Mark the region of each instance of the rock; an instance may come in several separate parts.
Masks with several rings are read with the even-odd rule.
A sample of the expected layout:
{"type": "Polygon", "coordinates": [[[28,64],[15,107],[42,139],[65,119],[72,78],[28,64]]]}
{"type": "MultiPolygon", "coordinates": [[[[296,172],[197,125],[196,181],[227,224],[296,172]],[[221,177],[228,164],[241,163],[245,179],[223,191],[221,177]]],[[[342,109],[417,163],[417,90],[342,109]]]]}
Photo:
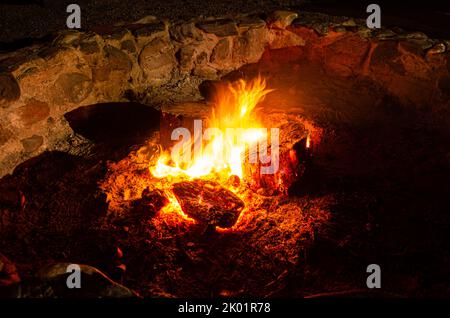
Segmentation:
{"type": "MultiPolygon", "coordinates": [[[[285,30],[284,33],[292,31],[294,33],[300,37],[305,43],[309,43],[311,44],[315,43],[319,43],[322,41],[316,31],[310,27],[304,26],[301,24],[296,24],[295,21],[300,19],[296,19],[293,23],[289,28],[289,31],[285,30]]],[[[271,34],[271,41],[274,41],[273,37],[272,39],[273,34],[271,34]]],[[[272,29],[270,33],[275,32],[272,29]]]]}
{"type": "Polygon", "coordinates": [[[337,26],[333,28],[333,31],[339,33],[343,33],[347,32],[347,31],[346,27],[342,26],[337,26]]]}
{"type": "Polygon", "coordinates": [[[40,270],[38,275],[40,282],[39,288],[36,288],[27,296],[32,297],[43,297],[41,291],[46,291],[46,297],[50,296],[58,298],[128,298],[137,296],[135,293],[126,287],[113,281],[102,272],[92,266],[79,264],[81,281],[81,288],[75,288],[69,289],[67,286],[67,281],[70,274],[74,273],[74,270],[67,272],[68,267],[75,264],[65,263],[57,263],[59,264],[49,265],[40,270]]]}
{"type": "Polygon", "coordinates": [[[231,42],[230,38],[226,37],[219,40],[219,41],[214,48],[211,55],[210,61],[213,63],[223,63],[223,62],[228,60],[231,56],[231,42]]]}
{"type": "Polygon", "coordinates": [[[278,49],[287,47],[300,46],[305,46],[305,40],[300,36],[292,32],[287,30],[275,29],[271,29],[269,33],[269,47],[272,49],[278,49]]]}
{"type": "Polygon", "coordinates": [[[232,227],[236,222],[240,214],[244,207],[244,202],[233,193],[215,182],[199,180],[180,182],[173,185],[173,191],[183,211],[190,217],[202,223],[225,228],[232,227]]]}
{"type": "Polygon", "coordinates": [[[214,67],[207,65],[198,65],[194,68],[193,73],[193,75],[206,79],[216,79],[217,77],[217,69],[214,68],[214,67]]]}
{"type": "Polygon", "coordinates": [[[122,42],[121,43],[121,49],[129,52],[130,53],[134,53],[136,52],[136,48],[135,43],[131,40],[126,40],[122,42]]]}
{"type": "Polygon", "coordinates": [[[69,29],[58,32],[58,33],[52,44],[56,47],[63,46],[75,46],[79,44],[80,38],[80,34],[81,33],[76,30],[72,30],[69,29]]]}
{"type": "Polygon", "coordinates": [[[98,28],[97,33],[77,31],[62,32],[55,42],[38,44],[12,52],[2,52],[0,59],[0,107],[11,107],[4,114],[0,134],[2,173],[26,159],[21,145],[28,151],[35,151],[43,148],[41,141],[49,149],[69,148],[66,138],[61,138],[70,134],[70,127],[63,123],[62,113],[89,102],[109,102],[127,98],[138,100],[153,100],[155,105],[162,105],[166,100],[179,101],[199,98],[197,87],[199,83],[208,79],[217,79],[247,63],[258,62],[267,47],[275,50],[292,46],[280,60],[290,64],[290,58],[311,59],[315,62],[325,62],[326,70],[330,69],[342,75],[358,75],[358,68],[383,88],[390,87],[405,99],[408,94],[418,100],[415,90],[422,85],[433,86],[438,93],[447,91],[445,78],[450,70],[450,58],[448,52],[443,53],[448,44],[445,40],[432,40],[420,32],[410,33],[394,28],[378,30],[367,29],[363,20],[308,13],[297,14],[289,11],[276,11],[265,20],[262,15],[238,16],[234,18],[195,20],[176,24],[163,22],[153,17],[147,17],[134,23],[98,28]],[[56,123],[43,124],[50,115],[54,117],[56,123]],[[34,128],[24,135],[18,128],[34,128]],[[329,25],[342,33],[328,31],[329,25]],[[306,48],[297,48],[306,44],[306,48]]]}
{"type": "MultiPolygon", "coordinates": [[[[211,112],[211,107],[204,101],[192,101],[190,102],[184,102],[166,103],[161,106],[162,117],[161,120],[161,127],[160,131],[168,134],[168,140],[170,140],[172,129],[170,129],[171,125],[181,126],[184,127],[188,127],[189,125],[188,120],[191,126],[193,119],[207,119],[211,112]],[[167,129],[164,129],[165,119],[169,120],[168,124],[167,129]],[[172,122],[172,118],[176,120],[175,122],[172,122]],[[186,122],[183,120],[186,119],[186,122]]],[[[219,81],[214,82],[220,83],[225,86],[226,85],[219,81]]],[[[212,81],[205,81],[205,83],[209,83],[212,81]]]]}
{"type": "Polygon", "coordinates": [[[328,23],[314,23],[312,26],[312,27],[317,34],[321,36],[323,36],[327,35],[329,31],[329,27],[330,27],[328,23]]]}
{"type": "Polygon", "coordinates": [[[136,24],[132,26],[128,26],[128,28],[132,29],[132,32],[135,37],[147,37],[156,34],[160,32],[165,31],[165,26],[163,22],[155,22],[157,23],[141,24],[136,24]]]}
{"type": "Polygon", "coordinates": [[[266,28],[260,28],[258,29],[250,29],[241,36],[237,37],[234,42],[233,49],[233,62],[244,63],[256,63],[261,57],[264,52],[266,46],[268,42],[268,32],[266,28]]]}
{"type": "Polygon", "coordinates": [[[393,72],[401,75],[405,74],[405,69],[400,59],[400,53],[398,49],[398,43],[395,41],[381,41],[376,47],[373,52],[372,57],[370,63],[370,67],[374,73],[379,75],[384,74],[389,74],[393,72]]]}
{"type": "Polygon", "coordinates": [[[39,49],[38,55],[39,57],[45,59],[43,60],[49,61],[53,59],[58,56],[61,52],[67,51],[67,47],[59,47],[49,46],[45,46],[45,47],[40,50],[39,49]]]}
{"type": "Polygon", "coordinates": [[[174,49],[171,43],[161,38],[156,38],[147,45],[144,48],[139,56],[139,64],[147,77],[147,80],[152,84],[161,84],[169,80],[171,73],[176,64],[174,49]]]}
{"type": "Polygon", "coordinates": [[[43,140],[44,140],[42,136],[34,135],[33,136],[21,140],[22,145],[24,150],[26,153],[30,153],[35,151],[43,144],[43,140]]]}
{"type": "Polygon", "coordinates": [[[412,32],[405,35],[403,36],[407,39],[409,39],[424,40],[429,38],[422,32],[412,32]]]}
{"type": "Polygon", "coordinates": [[[2,107],[6,106],[10,103],[19,99],[20,95],[20,88],[15,78],[10,74],[4,73],[0,73],[0,107],[2,107]]]}
{"type": "Polygon", "coordinates": [[[122,27],[113,26],[109,25],[101,25],[103,26],[98,26],[91,28],[92,31],[106,39],[119,40],[123,38],[128,34],[128,30],[122,27]]]}
{"type": "Polygon", "coordinates": [[[254,17],[248,16],[238,20],[238,22],[237,26],[241,29],[260,28],[261,28],[266,26],[266,22],[263,20],[257,17],[254,17]]]}
{"type": "Polygon", "coordinates": [[[28,100],[26,104],[18,109],[19,116],[22,123],[26,126],[30,126],[35,123],[36,123],[45,119],[49,116],[50,112],[50,108],[48,104],[44,102],[31,98],[33,99],[28,100]]]}
{"type": "Polygon", "coordinates": [[[198,65],[206,63],[208,60],[208,54],[207,52],[203,52],[198,55],[196,60],[196,64],[198,64],[198,65]]]}
{"type": "Polygon", "coordinates": [[[347,20],[342,23],[342,26],[349,27],[355,27],[356,25],[356,23],[353,18],[351,18],[347,20]]]}
{"type": "Polygon", "coordinates": [[[185,23],[181,24],[172,25],[169,31],[172,38],[176,41],[182,43],[188,43],[188,42],[193,40],[197,41],[201,41],[203,38],[203,36],[201,32],[195,25],[195,23],[185,23]]]}
{"type": "Polygon", "coordinates": [[[132,67],[132,63],[128,56],[122,51],[112,46],[108,45],[104,48],[105,55],[109,62],[109,64],[113,70],[117,70],[122,71],[127,73],[130,72],[130,71],[132,67]]]}
{"type": "Polygon", "coordinates": [[[393,30],[389,29],[380,29],[376,31],[374,33],[376,37],[377,38],[381,40],[391,39],[397,36],[397,35],[393,30]]]}
{"type": "Polygon", "coordinates": [[[0,146],[2,146],[7,143],[12,136],[13,136],[12,132],[8,129],[0,125],[0,146]]]}
{"type": "Polygon", "coordinates": [[[193,69],[195,61],[197,57],[198,53],[198,46],[194,45],[186,45],[181,48],[177,53],[177,58],[179,62],[180,68],[183,72],[189,72],[193,69]]]}
{"type": "Polygon", "coordinates": [[[87,42],[81,42],[79,47],[80,47],[81,52],[82,52],[88,55],[96,53],[98,53],[100,50],[98,43],[95,41],[91,41],[87,42]]]}
{"type": "Polygon", "coordinates": [[[294,12],[290,11],[285,11],[279,10],[272,13],[271,13],[268,20],[272,27],[282,29],[284,29],[292,23],[298,16],[298,14],[294,12]]]}
{"type": "Polygon", "coordinates": [[[369,28],[365,26],[360,26],[357,28],[357,32],[361,37],[366,38],[368,39],[372,37],[372,34],[376,34],[375,33],[374,29],[369,28]]]}
{"type": "Polygon", "coordinates": [[[201,22],[197,23],[196,26],[205,32],[214,34],[217,36],[221,37],[237,35],[237,33],[238,35],[236,22],[230,19],[219,19],[217,20],[201,22]]]}
{"type": "Polygon", "coordinates": [[[412,44],[416,46],[421,49],[422,52],[420,53],[424,54],[424,52],[432,47],[436,43],[432,40],[427,38],[423,39],[408,39],[405,41],[400,41],[400,43],[407,42],[412,44]]]}
{"type": "Polygon", "coordinates": [[[61,102],[68,101],[72,103],[78,103],[86,99],[92,90],[92,82],[90,78],[81,73],[64,73],[59,76],[55,83],[56,89],[57,89],[55,97],[56,102],[61,102]]]}
{"type": "Polygon", "coordinates": [[[111,70],[110,66],[106,65],[98,65],[100,66],[95,66],[92,70],[92,78],[93,82],[104,82],[108,80],[110,76],[111,70]]]}
{"type": "Polygon", "coordinates": [[[324,52],[325,52],[324,61],[327,68],[342,76],[349,76],[358,72],[358,68],[360,67],[369,47],[369,42],[356,34],[350,33],[349,35],[345,35],[336,41],[325,47],[324,52]],[[351,50],[347,49],[351,46],[351,50]]]}
{"type": "Polygon", "coordinates": [[[443,43],[438,43],[435,45],[427,51],[427,55],[441,54],[445,52],[446,50],[446,45],[443,43]]]}

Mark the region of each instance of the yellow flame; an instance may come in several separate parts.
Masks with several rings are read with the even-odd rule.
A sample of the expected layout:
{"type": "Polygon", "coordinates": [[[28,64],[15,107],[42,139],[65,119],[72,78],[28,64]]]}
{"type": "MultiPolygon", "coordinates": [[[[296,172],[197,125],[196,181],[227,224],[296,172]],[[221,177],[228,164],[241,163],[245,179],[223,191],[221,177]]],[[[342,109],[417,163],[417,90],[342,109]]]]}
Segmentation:
{"type": "MultiPolygon", "coordinates": [[[[195,178],[209,176],[226,178],[235,175],[244,178],[243,169],[246,147],[256,143],[265,136],[264,130],[252,129],[261,127],[253,111],[257,105],[271,90],[266,89],[266,83],[263,78],[258,77],[248,83],[242,79],[234,83],[228,85],[227,89],[220,91],[215,97],[215,104],[208,122],[207,126],[217,128],[220,133],[203,142],[201,156],[194,156],[188,164],[179,162],[166,153],[162,153],[154,166],[150,167],[150,171],[156,178],[175,177],[195,178]]],[[[194,141],[190,142],[192,149],[194,141]]]]}
{"type": "Polygon", "coordinates": [[[169,204],[165,205],[161,210],[160,212],[164,217],[166,219],[172,220],[173,223],[177,223],[180,218],[184,221],[188,221],[190,223],[195,223],[195,220],[186,215],[182,209],[177,199],[173,193],[169,190],[165,190],[164,192],[169,201],[169,204]]]}

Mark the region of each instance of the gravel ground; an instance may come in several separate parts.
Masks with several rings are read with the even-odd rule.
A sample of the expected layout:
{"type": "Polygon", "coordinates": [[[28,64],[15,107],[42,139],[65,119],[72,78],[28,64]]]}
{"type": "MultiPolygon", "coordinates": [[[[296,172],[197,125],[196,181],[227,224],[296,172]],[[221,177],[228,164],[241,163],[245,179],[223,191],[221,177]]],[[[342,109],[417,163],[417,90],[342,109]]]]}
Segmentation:
{"type": "MultiPolygon", "coordinates": [[[[3,0],[0,5],[0,43],[8,43],[25,39],[40,38],[52,32],[66,28],[66,8],[69,3],[76,3],[80,5],[82,12],[82,27],[88,29],[94,26],[117,23],[123,21],[135,21],[147,15],[151,15],[172,20],[188,19],[200,16],[218,16],[239,13],[269,11],[280,8],[310,10],[339,15],[344,15],[362,17],[366,16],[365,8],[372,1],[360,0],[126,0],[3,0]]],[[[426,30],[441,35],[450,33],[450,3],[446,4],[440,0],[427,0],[426,5],[415,4],[408,0],[391,1],[387,0],[379,0],[375,2],[382,7],[382,17],[386,23],[426,30]]]]}
{"type": "Polygon", "coordinates": [[[14,40],[26,38],[38,38],[57,30],[65,28],[67,15],[66,8],[68,4],[75,3],[80,5],[82,13],[82,28],[88,29],[96,25],[113,24],[122,21],[135,21],[147,15],[151,15],[172,20],[187,19],[199,16],[216,16],[246,12],[261,11],[284,7],[298,6],[303,0],[292,1],[280,0],[173,0],[146,0],[65,0],[44,0],[44,5],[39,5],[37,1],[18,1],[11,1],[11,4],[0,4],[0,26],[2,31],[0,35],[0,42],[10,42],[14,40]]]}
{"type": "MultiPolygon", "coordinates": [[[[176,20],[189,19],[193,17],[231,15],[238,13],[259,12],[269,11],[282,8],[287,9],[317,11],[332,14],[359,17],[366,17],[365,7],[372,1],[360,0],[146,0],[9,0],[2,0],[0,4],[0,50],[11,50],[29,44],[31,40],[41,38],[55,31],[66,28],[66,8],[69,3],[76,3],[80,5],[82,12],[82,29],[88,29],[97,25],[113,24],[123,21],[132,22],[149,15],[176,20]]],[[[435,37],[450,38],[450,3],[446,4],[439,0],[428,0],[425,6],[415,4],[409,0],[392,1],[388,0],[379,0],[375,2],[382,7],[382,23],[386,25],[395,25],[415,30],[422,30],[435,37]]]]}

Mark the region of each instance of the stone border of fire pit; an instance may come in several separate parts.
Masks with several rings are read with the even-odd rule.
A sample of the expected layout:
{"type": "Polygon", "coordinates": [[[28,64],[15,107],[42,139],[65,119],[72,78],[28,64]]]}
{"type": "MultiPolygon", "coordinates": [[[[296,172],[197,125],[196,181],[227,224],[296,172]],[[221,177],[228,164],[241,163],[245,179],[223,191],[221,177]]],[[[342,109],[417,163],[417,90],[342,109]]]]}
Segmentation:
{"type": "Polygon", "coordinates": [[[85,32],[67,31],[58,33],[52,42],[27,47],[11,53],[0,54],[0,176],[7,174],[20,163],[47,150],[71,151],[74,145],[88,142],[73,132],[64,117],[66,113],[82,106],[105,102],[134,101],[157,106],[162,103],[201,99],[197,86],[204,80],[214,80],[246,64],[258,62],[265,50],[303,46],[307,58],[324,64],[325,68],[341,76],[368,76],[406,104],[410,104],[418,108],[436,106],[436,113],[450,119],[450,64],[449,41],[434,40],[419,32],[409,33],[399,29],[370,30],[365,25],[365,21],[305,12],[276,11],[268,15],[255,14],[187,21],[173,25],[150,16],[131,24],[99,28],[85,32]]]}

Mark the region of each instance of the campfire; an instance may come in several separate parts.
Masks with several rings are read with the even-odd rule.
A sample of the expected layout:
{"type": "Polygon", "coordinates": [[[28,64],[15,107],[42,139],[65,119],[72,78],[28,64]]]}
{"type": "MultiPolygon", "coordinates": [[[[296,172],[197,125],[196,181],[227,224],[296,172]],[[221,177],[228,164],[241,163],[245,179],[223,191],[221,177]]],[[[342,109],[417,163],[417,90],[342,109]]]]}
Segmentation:
{"type": "MultiPolygon", "coordinates": [[[[177,124],[161,124],[160,142],[155,141],[157,150],[149,161],[149,170],[145,181],[148,185],[143,196],[156,191],[164,197],[165,204],[160,213],[168,218],[182,222],[200,223],[216,227],[220,230],[237,228],[241,219],[252,210],[254,201],[251,197],[255,195],[286,195],[290,184],[299,178],[306,168],[311,148],[311,135],[318,131],[304,120],[303,126],[287,123],[283,124],[302,136],[283,133],[276,125],[283,123],[279,118],[271,118],[262,106],[265,96],[272,93],[261,76],[247,81],[243,79],[218,86],[210,104],[204,111],[205,119],[190,118],[181,122],[193,128],[193,132],[184,127],[177,127],[177,124]],[[169,136],[171,140],[161,141],[161,136],[169,136]],[[297,143],[295,148],[292,136],[297,143]],[[266,129],[266,124],[273,125],[266,129]],[[280,147],[280,136],[283,143],[280,147]]],[[[163,117],[163,121],[174,120],[171,116],[163,117]]]]}
{"type": "MultiPolygon", "coordinates": [[[[243,199],[245,189],[251,181],[252,177],[260,177],[251,172],[250,163],[256,164],[257,148],[258,144],[261,151],[267,151],[267,130],[263,128],[256,110],[257,106],[271,90],[266,89],[266,81],[259,77],[247,83],[244,79],[228,85],[215,96],[214,103],[211,113],[206,122],[206,131],[202,132],[202,120],[194,120],[194,130],[193,139],[187,128],[175,128],[172,138],[180,134],[183,139],[171,148],[171,157],[167,151],[163,151],[155,164],[150,167],[151,174],[158,179],[159,186],[170,199],[165,211],[175,211],[184,217],[188,216],[208,223],[215,226],[230,227],[234,225],[245,206],[243,199]],[[184,136],[179,130],[184,129],[184,136]]],[[[278,149],[270,148],[272,152],[269,161],[278,165],[278,149]]],[[[275,142],[278,148],[278,132],[275,132],[275,142]]],[[[263,158],[267,161],[267,154],[263,154],[263,158]]]]}
{"type": "Polygon", "coordinates": [[[252,291],[262,288],[262,293],[270,293],[274,286],[265,287],[277,273],[283,281],[287,268],[301,261],[299,251],[315,234],[329,217],[329,207],[334,201],[333,196],[324,195],[318,198],[289,197],[289,190],[311,167],[314,149],[320,144],[321,129],[301,116],[270,108],[270,95],[276,93],[261,75],[249,77],[210,83],[211,97],[203,102],[185,102],[172,104],[162,107],[160,127],[145,144],[118,162],[109,163],[108,172],[100,186],[108,201],[108,222],[115,224],[119,233],[125,232],[127,244],[137,244],[145,236],[151,247],[155,244],[161,247],[150,254],[159,267],[155,285],[162,288],[168,276],[179,282],[173,292],[180,295],[186,292],[190,275],[203,275],[196,266],[179,276],[172,271],[178,263],[174,250],[179,250],[200,262],[211,260],[211,278],[219,273],[225,277],[217,292],[228,296],[240,294],[233,285],[252,273],[261,273],[262,268],[270,268],[263,279],[261,274],[249,279],[252,291]],[[267,258],[271,260],[253,263],[255,259],[267,258]]]}

